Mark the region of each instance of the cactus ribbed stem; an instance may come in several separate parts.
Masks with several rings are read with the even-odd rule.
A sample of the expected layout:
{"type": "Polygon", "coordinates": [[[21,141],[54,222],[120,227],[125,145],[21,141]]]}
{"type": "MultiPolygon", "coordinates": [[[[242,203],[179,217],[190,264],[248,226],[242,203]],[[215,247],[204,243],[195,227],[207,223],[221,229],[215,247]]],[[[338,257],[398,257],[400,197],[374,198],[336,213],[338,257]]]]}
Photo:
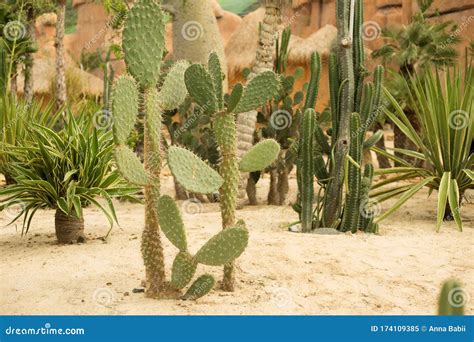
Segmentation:
{"type": "MultiPolygon", "coordinates": [[[[240,174],[237,160],[236,127],[234,116],[230,113],[223,112],[216,114],[214,125],[215,136],[221,153],[221,162],[219,168],[219,172],[225,181],[220,189],[220,204],[223,229],[229,228],[235,225],[235,218],[236,204],[240,174]]],[[[235,275],[233,262],[224,266],[224,274],[222,284],[222,289],[226,291],[234,291],[235,275]]]]}
{"type": "Polygon", "coordinates": [[[340,114],[334,158],[334,167],[332,168],[331,179],[329,183],[326,198],[323,215],[324,224],[329,227],[334,226],[340,214],[342,203],[342,192],[344,181],[344,165],[350,142],[349,128],[350,116],[353,111],[355,87],[354,72],[352,37],[349,36],[349,24],[351,15],[350,10],[350,0],[339,0],[337,3],[337,16],[338,40],[339,44],[338,51],[338,64],[340,68],[340,79],[344,82],[342,86],[340,98],[340,114]]]}
{"type": "Polygon", "coordinates": [[[313,213],[314,181],[314,161],[313,156],[314,134],[316,123],[316,112],[312,109],[307,109],[304,114],[302,126],[302,130],[299,146],[299,163],[301,186],[301,204],[302,208],[301,213],[302,232],[310,232],[312,229],[313,213]]]}
{"type": "MultiPolygon", "coordinates": [[[[350,231],[354,233],[357,231],[359,214],[359,201],[361,177],[360,162],[361,164],[361,153],[362,149],[360,139],[357,137],[351,140],[350,152],[349,154],[353,161],[359,164],[359,167],[349,162],[348,181],[348,194],[347,194],[341,230],[345,232],[350,231]]],[[[360,131],[360,116],[356,113],[351,114],[351,131],[354,132],[360,131]]]]}

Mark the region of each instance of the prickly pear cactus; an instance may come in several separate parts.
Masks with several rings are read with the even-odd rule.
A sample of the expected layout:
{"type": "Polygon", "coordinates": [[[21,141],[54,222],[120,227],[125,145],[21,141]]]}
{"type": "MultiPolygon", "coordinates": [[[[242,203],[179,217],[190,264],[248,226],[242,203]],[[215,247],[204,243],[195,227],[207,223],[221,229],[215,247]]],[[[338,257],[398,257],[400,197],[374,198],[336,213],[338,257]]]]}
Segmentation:
{"type": "MultiPolygon", "coordinates": [[[[248,240],[248,233],[246,229],[236,225],[235,213],[240,171],[255,170],[262,170],[272,163],[276,158],[279,152],[279,145],[275,141],[269,140],[258,145],[246,154],[239,163],[236,154],[237,145],[236,134],[235,114],[255,109],[261,106],[277,94],[280,86],[276,76],[273,72],[265,72],[258,75],[249,82],[246,87],[236,85],[225,103],[222,85],[223,75],[217,54],[210,54],[207,68],[202,65],[192,65],[185,71],[184,78],[187,90],[195,103],[201,107],[204,113],[212,116],[214,135],[219,148],[221,158],[218,173],[198,157],[191,152],[178,147],[171,148],[168,153],[168,161],[171,171],[178,182],[188,191],[203,193],[210,193],[219,189],[222,221],[224,231],[212,238],[195,256],[195,261],[209,265],[219,265],[224,264],[224,278],[222,284],[224,290],[233,291],[234,287],[234,268],[232,263],[242,252],[245,248],[248,240]]],[[[191,298],[198,292],[190,290],[194,295],[184,295],[191,298]]]]}
{"type": "MultiPolygon", "coordinates": [[[[360,214],[362,205],[369,202],[369,192],[374,169],[367,169],[362,175],[361,156],[364,148],[371,148],[382,136],[383,132],[379,131],[365,141],[367,131],[372,125],[380,112],[383,76],[384,69],[378,65],[373,74],[374,82],[364,82],[368,73],[364,65],[365,60],[363,38],[360,33],[363,22],[363,1],[355,1],[355,6],[351,7],[351,0],[337,0],[337,9],[338,43],[337,52],[330,55],[329,62],[329,85],[332,122],[331,132],[326,134],[318,125],[307,117],[303,120],[300,131],[298,170],[298,203],[294,206],[299,213],[304,232],[316,228],[323,227],[336,228],[344,232],[362,230],[368,232],[377,232],[378,227],[370,217],[364,217],[360,214]],[[314,195],[312,190],[314,179],[315,175],[320,188],[317,203],[317,208],[313,209],[314,195]],[[350,30],[352,19],[354,29],[350,30]]],[[[312,77],[307,100],[314,106],[317,95],[317,87],[312,77]]]]}

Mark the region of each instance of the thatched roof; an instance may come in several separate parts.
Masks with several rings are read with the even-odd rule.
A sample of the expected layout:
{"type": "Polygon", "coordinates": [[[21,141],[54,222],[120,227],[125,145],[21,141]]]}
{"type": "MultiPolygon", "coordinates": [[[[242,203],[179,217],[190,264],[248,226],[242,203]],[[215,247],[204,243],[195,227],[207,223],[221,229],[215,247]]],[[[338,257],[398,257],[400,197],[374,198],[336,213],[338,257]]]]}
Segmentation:
{"type": "MultiPolygon", "coordinates": [[[[247,15],[239,26],[234,32],[227,43],[225,49],[227,60],[229,75],[234,75],[240,73],[243,69],[252,67],[254,63],[257,49],[259,24],[263,19],[265,11],[263,7],[247,15]]],[[[315,51],[319,52],[322,58],[327,57],[330,51],[331,45],[337,34],[336,28],[331,25],[327,25],[308,37],[304,38],[292,35],[290,42],[288,63],[300,64],[304,64],[310,61],[311,53],[315,51]]]]}
{"type": "MultiPolygon", "coordinates": [[[[34,88],[34,94],[51,94],[52,85],[55,75],[55,64],[54,60],[39,59],[35,59],[33,68],[34,88]]],[[[81,93],[85,95],[94,96],[101,96],[103,89],[103,81],[97,77],[74,66],[68,66],[68,72],[73,72],[75,77],[80,83],[81,93]]],[[[23,93],[24,83],[24,78],[21,73],[18,78],[18,90],[20,94],[23,93]]]]}
{"type": "Polygon", "coordinates": [[[330,53],[331,47],[333,42],[337,36],[337,29],[332,25],[326,25],[306,38],[302,38],[294,35],[292,35],[289,46],[289,54],[288,59],[290,63],[301,64],[309,63],[311,55],[315,50],[323,57],[327,57],[330,53]]]}

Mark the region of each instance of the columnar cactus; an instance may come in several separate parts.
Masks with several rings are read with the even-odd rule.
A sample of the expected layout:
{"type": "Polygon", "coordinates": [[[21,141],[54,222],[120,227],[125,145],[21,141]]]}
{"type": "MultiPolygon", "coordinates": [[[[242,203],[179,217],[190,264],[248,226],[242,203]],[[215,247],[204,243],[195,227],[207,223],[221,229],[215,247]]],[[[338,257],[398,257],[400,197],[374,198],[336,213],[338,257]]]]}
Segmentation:
{"type": "MultiPolygon", "coordinates": [[[[213,237],[193,257],[188,250],[186,235],[180,213],[173,200],[166,196],[160,196],[160,175],[162,165],[160,139],[162,111],[176,108],[185,100],[187,93],[184,82],[185,72],[189,65],[187,62],[178,62],[170,69],[158,93],[157,86],[161,73],[160,67],[165,44],[164,37],[164,15],[159,5],[153,0],[139,0],[130,11],[127,17],[123,34],[123,46],[128,75],[120,77],[114,85],[112,108],[114,119],[113,131],[114,135],[116,164],[123,175],[129,182],[145,187],[145,227],[142,238],[142,253],[146,270],[146,296],[154,298],[180,298],[182,290],[189,284],[194,276],[198,263],[210,265],[223,265],[231,262],[243,252],[248,240],[248,231],[241,225],[229,229],[213,237]],[[139,108],[144,111],[144,167],[130,148],[125,143],[135,124],[139,108]],[[160,234],[160,225],[163,234],[180,250],[173,263],[171,281],[166,280],[163,250],[160,234]]],[[[197,192],[211,192],[222,185],[223,179],[199,159],[190,157],[186,150],[171,146],[169,154],[169,161],[173,171],[180,175],[180,179],[189,179],[188,186],[197,192]],[[180,168],[173,167],[180,164],[180,168]]],[[[184,295],[182,299],[196,299],[208,293],[215,284],[211,276],[205,275],[198,278],[184,295]]]]}
{"type": "MultiPolygon", "coordinates": [[[[206,194],[219,190],[222,223],[225,234],[236,226],[235,214],[240,172],[251,172],[264,169],[272,163],[278,155],[280,149],[278,143],[273,140],[265,140],[256,145],[241,158],[240,163],[237,157],[237,147],[235,115],[258,108],[277,94],[280,86],[275,74],[271,72],[264,72],[256,76],[244,87],[238,83],[233,89],[229,96],[225,98],[222,85],[223,75],[217,54],[213,53],[209,58],[208,67],[201,65],[192,65],[185,71],[185,82],[187,90],[195,103],[201,107],[206,114],[212,115],[213,121],[213,129],[220,154],[220,163],[218,173],[202,161],[190,151],[177,147],[168,150],[168,163],[172,172],[176,179],[186,190],[198,193],[206,194]]],[[[233,291],[234,287],[234,268],[232,262],[225,262],[222,286],[224,290],[233,291]]],[[[234,245],[229,244],[228,248],[232,250],[234,245]]]]}
{"type": "Polygon", "coordinates": [[[439,297],[438,306],[438,315],[462,316],[464,313],[468,295],[466,291],[457,280],[449,280],[444,283],[439,297]]]}
{"type": "MultiPolygon", "coordinates": [[[[314,113],[307,111],[300,130],[301,140],[298,147],[300,152],[298,179],[300,195],[298,207],[303,231],[308,231],[313,228],[324,227],[336,228],[344,232],[349,231],[355,232],[359,229],[374,233],[378,228],[361,207],[369,203],[368,193],[374,170],[369,166],[362,175],[361,158],[363,149],[372,147],[381,137],[383,132],[378,132],[365,141],[366,134],[380,112],[383,69],[380,65],[374,71],[374,82],[364,82],[368,73],[364,66],[364,45],[361,33],[363,21],[363,0],[355,0],[355,7],[351,9],[350,0],[337,0],[338,53],[331,53],[329,60],[329,81],[332,128],[328,131],[329,141],[320,127],[315,123],[316,117],[314,113]],[[322,203],[322,207],[313,211],[313,178],[306,174],[309,164],[323,192],[322,203]],[[308,145],[313,148],[312,154],[307,151],[308,145]],[[328,161],[324,160],[323,155],[327,155],[328,161]],[[314,135],[310,142],[309,135],[314,135]],[[317,217],[312,217],[315,211],[317,217]]],[[[310,92],[306,98],[312,97],[310,92]]]]}

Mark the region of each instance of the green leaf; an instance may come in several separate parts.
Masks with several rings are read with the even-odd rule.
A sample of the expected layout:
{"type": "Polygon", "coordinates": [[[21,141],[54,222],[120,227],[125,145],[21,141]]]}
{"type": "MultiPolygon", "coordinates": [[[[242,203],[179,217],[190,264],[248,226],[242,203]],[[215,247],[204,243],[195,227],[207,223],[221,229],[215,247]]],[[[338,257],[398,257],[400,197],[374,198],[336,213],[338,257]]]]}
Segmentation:
{"type": "Polygon", "coordinates": [[[453,217],[459,230],[459,231],[463,232],[463,227],[462,220],[460,215],[460,211],[461,205],[459,202],[460,196],[458,185],[456,180],[455,179],[451,179],[450,181],[451,183],[449,187],[449,195],[448,197],[449,203],[453,217]]]}
{"type": "Polygon", "coordinates": [[[445,172],[442,177],[440,183],[440,185],[438,191],[437,219],[436,228],[437,232],[439,232],[444,217],[446,206],[446,205],[448,198],[450,184],[451,172],[445,172]]]}
{"type": "Polygon", "coordinates": [[[397,210],[407,201],[412,197],[421,189],[432,181],[436,179],[436,177],[428,177],[422,181],[410,187],[410,190],[406,191],[394,205],[388,210],[380,216],[376,218],[375,223],[379,223],[380,222],[392,214],[397,210]]]}

